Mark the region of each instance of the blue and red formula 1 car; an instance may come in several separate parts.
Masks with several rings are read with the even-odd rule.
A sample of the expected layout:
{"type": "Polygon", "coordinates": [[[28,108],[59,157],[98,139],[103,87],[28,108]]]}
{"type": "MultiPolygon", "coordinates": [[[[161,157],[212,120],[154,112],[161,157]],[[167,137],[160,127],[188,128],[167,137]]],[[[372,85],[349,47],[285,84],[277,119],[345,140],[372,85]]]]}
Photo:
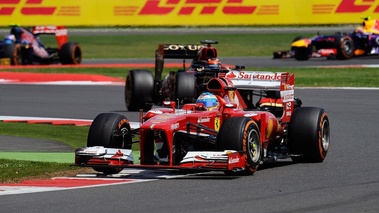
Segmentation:
{"type": "Polygon", "coordinates": [[[35,26],[30,29],[16,26],[12,26],[9,34],[4,37],[4,40],[0,41],[0,58],[9,59],[11,65],[47,64],[54,64],[58,63],[65,64],[81,64],[82,55],[81,48],[77,42],[69,42],[66,28],[62,26],[35,26]],[[55,35],[57,43],[57,47],[45,47],[43,43],[40,39],[40,35],[55,35]]]}
{"type": "Polygon", "coordinates": [[[294,74],[282,73],[231,70],[223,77],[215,77],[207,81],[206,88],[207,92],[201,94],[194,103],[188,103],[179,108],[174,101],[163,101],[163,108],[153,108],[144,115],[141,113],[140,123],[133,126],[124,115],[113,113],[102,113],[95,118],[89,130],[86,147],[75,149],[75,166],[91,167],[95,170],[107,174],[113,174],[118,173],[125,168],[136,168],[175,169],[197,171],[222,171],[227,174],[251,174],[255,172],[260,164],[274,161],[280,159],[290,158],[296,162],[323,162],[330,146],[330,128],[328,116],[324,109],[317,107],[303,107],[296,104],[294,96],[294,74]],[[268,92],[278,92],[280,97],[269,97],[254,99],[268,92]],[[281,116],[278,117],[272,112],[273,108],[281,108],[281,116]],[[256,107],[250,109],[245,101],[253,102],[257,102],[256,107]]]}
{"type": "Polygon", "coordinates": [[[273,59],[294,58],[297,60],[307,60],[311,58],[327,57],[328,58],[335,58],[343,60],[358,56],[379,55],[379,20],[371,20],[366,18],[362,24],[363,26],[357,28],[353,33],[344,33],[338,32],[333,35],[317,35],[311,38],[305,38],[301,36],[295,38],[291,44],[291,50],[287,51],[278,51],[273,53],[273,59]]]}

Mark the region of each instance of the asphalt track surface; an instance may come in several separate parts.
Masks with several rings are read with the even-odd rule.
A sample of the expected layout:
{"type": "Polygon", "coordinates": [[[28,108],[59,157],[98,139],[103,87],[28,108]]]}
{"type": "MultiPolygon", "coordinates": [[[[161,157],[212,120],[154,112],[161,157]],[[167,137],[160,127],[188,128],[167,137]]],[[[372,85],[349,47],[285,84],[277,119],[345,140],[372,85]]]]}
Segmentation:
{"type": "MultiPolygon", "coordinates": [[[[172,178],[159,178],[160,173],[153,173],[148,177],[155,181],[139,182],[96,187],[2,196],[0,200],[1,212],[114,212],[122,210],[128,212],[327,212],[379,212],[379,179],[377,126],[379,98],[378,90],[348,89],[305,89],[297,88],[294,93],[303,100],[304,106],[319,106],[325,108],[329,116],[331,127],[331,146],[326,160],[319,164],[293,164],[289,159],[263,167],[252,176],[232,177],[219,173],[194,174],[182,176],[175,173],[170,173],[172,178]]],[[[92,119],[98,114],[104,112],[114,112],[126,115],[132,121],[138,121],[138,114],[126,111],[123,99],[123,86],[76,86],[42,85],[0,85],[0,114],[20,116],[33,116],[92,119]]],[[[118,178],[139,180],[146,179],[147,175],[141,174],[131,176],[126,173],[118,178]]],[[[281,63],[289,63],[266,58],[270,65],[281,67],[281,63]]],[[[262,63],[262,59],[249,58],[245,63],[262,63]]],[[[366,60],[358,61],[354,64],[367,64],[366,60]]],[[[313,61],[301,63],[306,66],[312,65],[313,61]]],[[[374,60],[367,60],[374,65],[374,60]]]]}
{"type": "MultiPolygon", "coordinates": [[[[319,164],[292,164],[289,159],[262,168],[252,176],[238,177],[229,177],[219,173],[210,173],[199,175],[179,176],[175,173],[168,173],[172,178],[159,178],[154,172],[149,176],[142,174],[131,176],[125,174],[118,178],[139,180],[144,179],[160,179],[156,181],[139,182],[106,186],[35,193],[1,196],[0,205],[3,212],[65,212],[69,211],[102,212],[113,212],[123,210],[130,212],[277,212],[379,212],[379,176],[377,146],[378,90],[320,89],[296,89],[295,94],[302,99],[305,106],[321,106],[328,112],[331,124],[331,146],[326,160],[319,164]]],[[[1,113],[9,115],[92,119],[101,112],[114,112],[123,114],[133,121],[138,121],[138,114],[126,111],[123,99],[123,86],[70,86],[48,85],[0,85],[1,113]]]]}

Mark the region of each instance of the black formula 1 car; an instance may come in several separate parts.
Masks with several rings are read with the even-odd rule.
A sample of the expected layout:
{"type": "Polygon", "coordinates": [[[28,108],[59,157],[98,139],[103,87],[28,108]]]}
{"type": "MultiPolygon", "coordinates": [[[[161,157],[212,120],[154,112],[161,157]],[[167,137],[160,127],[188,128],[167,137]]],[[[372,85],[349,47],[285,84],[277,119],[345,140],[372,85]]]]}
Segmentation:
{"type": "Polygon", "coordinates": [[[58,63],[65,64],[80,64],[82,59],[82,54],[80,46],[77,42],[69,42],[68,39],[67,29],[62,26],[36,26],[30,29],[20,27],[16,26],[12,26],[9,34],[5,36],[4,40],[0,41],[0,58],[8,58],[11,65],[21,65],[44,64],[54,64],[58,63]],[[55,35],[57,43],[57,47],[45,47],[43,43],[40,39],[39,35],[55,35]]]}
{"type": "Polygon", "coordinates": [[[294,58],[297,60],[307,60],[311,58],[317,58],[321,57],[332,58],[343,60],[358,56],[379,55],[379,20],[366,20],[362,23],[363,27],[358,27],[354,32],[348,33],[344,33],[338,32],[333,35],[317,35],[311,38],[307,38],[300,36],[295,38],[291,44],[291,50],[285,51],[277,51],[273,53],[273,59],[294,58]]]}
{"type": "Polygon", "coordinates": [[[330,146],[330,126],[328,116],[324,109],[317,107],[308,107],[296,106],[294,95],[294,74],[284,73],[232,71],[221,77],[211,78],[206,85],[207,93],[212,93],[214,99],[210,97],[204,102],[187,103],[178,109],[175,101],[163,101],[163,108],[155,108],[149,111],[144,116],[141,112],[141,123],[133,124],[125,116],[114,113],[101,113],[94,120],[90,128],[86,146],[75,150],[75,166],[90,167],[99,172],[106,174],[117,174],[125,168],[136,168],[175,169],[197,171],[222,171],[227,174],[236,174],[240,175],[251,174],[257,170],[259,165],[281,159],[290,158],[295,162],[319,163],[324,161],[330,146]],[[270,98],[255,108],[246,111],[247,105],[244,97],[239,93],[240,89],[257,94],[272,91],[279,93],[279,98],[270,98]],[[279,118],[267,110],[266,106],[282,108],[282,113],[279,118]],[[216,100],[217,104],[211,109],[206,107],[211,100],[216,100]]]}
{"type": "MultiPolygon", "coordinates": [[[[151,109],[153,103],[160,105],[163,100],[173,100],[177,101],[181,104],[191,102],[203,91],[207,89],[205,87],[208,80],[219,75],[224,75],[232,69],[222,65],[218,59],[217,50],[212,44],[217,44],[217,41],[209,40],[205,40],[198,44],[159,44],[155,54],[155,71],[154,75],[150,70],[130,70],[126,78],[125,87],[125,103],[129,111],[137,111],[141,109],[145,111],[151,109]],[[183,69],[174,71],[170,71],[168,75],[163,78],[162,73],[165,59],[183,59],[183,69]],[[185,59],[191,59],[192,62],[189,68],[186,68],[185,59]]],[[[242,69],[244,66],[234,66],[236,70],[242,69]]]]}

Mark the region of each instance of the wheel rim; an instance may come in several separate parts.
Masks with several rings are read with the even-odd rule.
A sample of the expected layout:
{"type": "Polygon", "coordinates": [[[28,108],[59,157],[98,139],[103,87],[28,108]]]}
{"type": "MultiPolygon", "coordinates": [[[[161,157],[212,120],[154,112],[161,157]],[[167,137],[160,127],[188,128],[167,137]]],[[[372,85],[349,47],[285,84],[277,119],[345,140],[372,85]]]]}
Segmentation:
{"type": "Polygon", "coordinates": [[[253,162],[258,162],[260,157],[260,145],[259,140],[257,136],[258,134],[256,130],[254,129],[249,132],[248,141],[248,153],[253,162]]]}
{"type": "Polygon", "coordinates": [[[327,151],[329,147],[330,143],[330,133],[329,124],[327,120],[324,120],[322,124],[321,132],[322,138],[322,146],[324,151],[327,151]]]}
{"type": "Polygon", "coordinates": [[[115,148],[123,148],[127,145],[131,145],[129,144],[125,144],[125,140],[130,136],[131,132],[130,133],[130,128],[127,123],[123,123],[120,127],[118,127],[113,131],[113,135],[111,140],[110,147],[115,148]]]}
{"type": "Polygon", "coordinates": [[[343,44],[343,48],[345,53],[348,55],[352,54],[352,44],[349,40],[345,40],[343,44]]]}

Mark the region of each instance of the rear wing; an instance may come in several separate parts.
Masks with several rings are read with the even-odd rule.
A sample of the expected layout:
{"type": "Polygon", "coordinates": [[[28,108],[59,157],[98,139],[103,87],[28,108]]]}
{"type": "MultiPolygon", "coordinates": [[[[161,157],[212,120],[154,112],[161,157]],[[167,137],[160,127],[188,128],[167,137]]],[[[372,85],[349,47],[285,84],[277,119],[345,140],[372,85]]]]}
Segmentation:
{"type": "Polygon", "coordinates": [[[290,74],[286,72],[276,72],[254,71],[247,71],[231,70],[224,76],[231,80],[234,86],[238,90],[257,90],[276,91],[280,91],[281,99],[283,103],[283,114],[281,120],[283,122],[289,122],[293,112],[294,108],[294,74],[290,74]]]}
{"type": "Polygon", "coordinates": [[[294,110],[294,74],[293,74],[286,73],[281,75],[280,84],[280,93],[281,99],[283,103],[283,114],[281,118],[282,122],[286,123],[290,122],[292,114],[294,110]]]}
{"type": "Polygon", "coordinates": [[[164,61],[166,58],[169,59],[195,59],[197,55],[199,50],[205,45],[203,44],[159,44],[157,49],[155,53],[155,79],[157,80],[161,80],[162,78],[162,73],[164,65],[164,61]]]}
{"type": "Polygon", "coordinates": [[[227,73],[225,77],[231,79],[232,82],[235,87],[235,88],[243,90],[275,90],[279,91],[280,89],[280,81],[282,73],[259,71],[246,71],[232,70],[227,73]]]}
{"type": "Polygon", "coordinates": [[[68,40],[68,32],[66,28],[62,26],[36,26],[32,28],[32,33],[37,36],[41,34],[51,34],[56,36],[56,40],[58,44],[58,48],[60,49],[62,45],[66,43],[68,40]]]}

